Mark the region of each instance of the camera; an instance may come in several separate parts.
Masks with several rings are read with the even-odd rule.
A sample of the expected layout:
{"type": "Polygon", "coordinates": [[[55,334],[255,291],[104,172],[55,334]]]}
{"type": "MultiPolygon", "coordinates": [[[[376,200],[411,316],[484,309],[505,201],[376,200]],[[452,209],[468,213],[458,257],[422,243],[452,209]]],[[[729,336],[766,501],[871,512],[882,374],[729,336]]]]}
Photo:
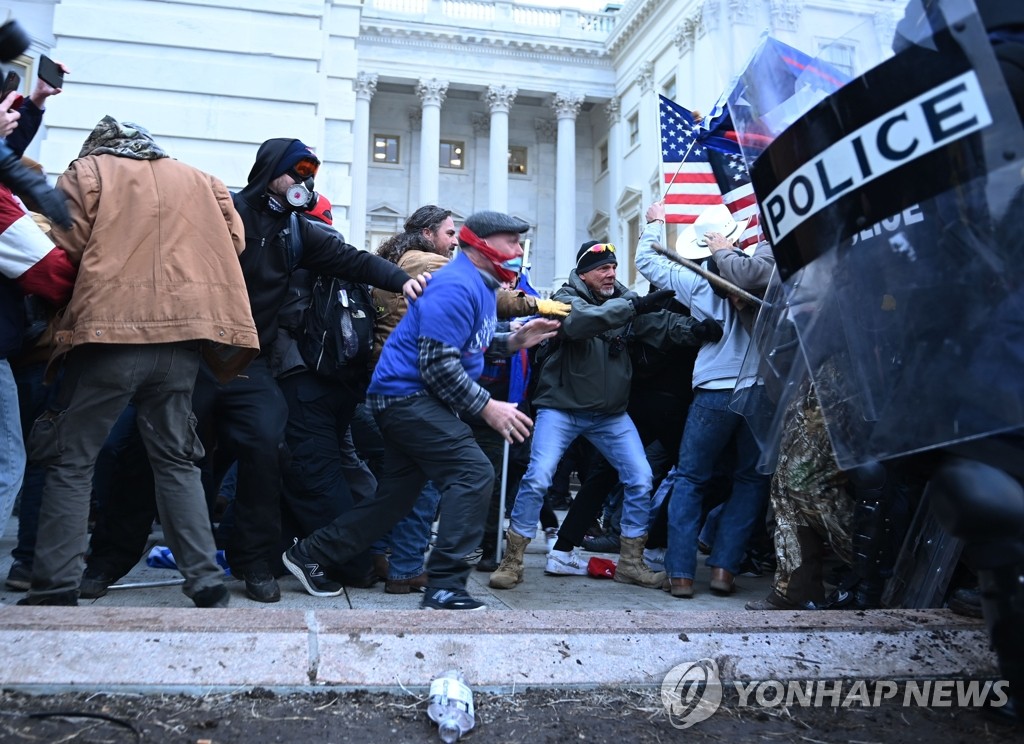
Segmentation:
{"type": "Polygon", "coordinates": [[[23,54],[30,45],[30,38],[20,24],[12,19],[0,26],[0,62],[7,62],[23,54]]]}

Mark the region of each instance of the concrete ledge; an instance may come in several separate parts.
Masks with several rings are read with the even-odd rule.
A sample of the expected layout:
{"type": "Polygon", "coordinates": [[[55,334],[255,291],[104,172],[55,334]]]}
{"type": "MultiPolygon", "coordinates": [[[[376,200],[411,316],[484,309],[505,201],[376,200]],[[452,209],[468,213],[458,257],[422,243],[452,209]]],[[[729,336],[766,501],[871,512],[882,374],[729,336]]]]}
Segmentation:
{"type": "Polygon", "coordinates": [[[683,662],[715,657],[724,679],[916,679],[997,676],[983,624],[942,610],[850,612],[640,611],[558,611],[453,613],[420,611],[131,608],[4,607],[0,612],[0,687],[37,692],[68,689],[179,692],[202,692],[261,686],[277,690],[424,688],[441,670],[460,666],[477,689],[498,691],[533,686],[659,685],[667,670],[683,662]]]}

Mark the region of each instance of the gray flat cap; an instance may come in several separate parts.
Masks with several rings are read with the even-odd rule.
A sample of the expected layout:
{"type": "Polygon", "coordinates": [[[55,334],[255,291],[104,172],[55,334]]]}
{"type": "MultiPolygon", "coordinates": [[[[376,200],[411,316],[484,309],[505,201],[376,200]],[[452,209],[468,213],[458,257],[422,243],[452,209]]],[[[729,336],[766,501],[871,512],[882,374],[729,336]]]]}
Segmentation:
{"type": "Polygon", "coordinates": [[[512,216],[494,211],[482,211],[473,214],[465,221],[464,225],[475,234],[482,239],[497,233],[525,233],[530,227],[528,223],[512,216]]]}

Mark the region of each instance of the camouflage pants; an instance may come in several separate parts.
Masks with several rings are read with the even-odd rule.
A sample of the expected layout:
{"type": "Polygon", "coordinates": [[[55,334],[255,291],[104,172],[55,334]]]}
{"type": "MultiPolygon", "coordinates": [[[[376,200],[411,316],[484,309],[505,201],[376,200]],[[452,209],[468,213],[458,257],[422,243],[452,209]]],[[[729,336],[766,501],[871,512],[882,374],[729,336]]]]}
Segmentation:
{"type": "Polygon", "coordinates": [[[844,473],[838,469],[823,417],[813,385],[807,384],[806,393],[795,396],[786,413],[778,465],[771,483],[771,499],[776,521],[774,537],[777,567],[774,579],[774,590],[786,598],[792,573],[803,565],[804,558],[796,532],[800,527],[809,528],[830,545],[837,557],[848,563],[852,561],[851,530],[854,503],[844,473]]]}

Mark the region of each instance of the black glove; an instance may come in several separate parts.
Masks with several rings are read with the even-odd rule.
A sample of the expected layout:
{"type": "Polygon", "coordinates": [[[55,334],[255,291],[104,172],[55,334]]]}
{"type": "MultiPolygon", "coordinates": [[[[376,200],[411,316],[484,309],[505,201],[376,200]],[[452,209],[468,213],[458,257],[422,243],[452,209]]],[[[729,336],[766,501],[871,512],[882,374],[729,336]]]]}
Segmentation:
{"type": "Polygon", "coordinates": [[[722,339],[723,335],[723,330],[720,324],[711,318],[707,318],[693,325],[691,329],[698,341],[702,343],[715,343],[722,339]]]}
{"type": "Polygon", "coordinates": [[[12,150],[5,144],[0,144],[0,181],[53,222],[64,229],[71,228],[71,218],[66,206],[66,197],[60,190],[50,187],[43,175],[24,166],[12,150]]]}
{"type": "Polygon", "coordinates": [[[633,305],[635,314],[639,315],[664,309],[671,301],[675,296],[674,290],[668,289],[651,292],[644,296],[631,298],[629,300],[633,305]]]}

